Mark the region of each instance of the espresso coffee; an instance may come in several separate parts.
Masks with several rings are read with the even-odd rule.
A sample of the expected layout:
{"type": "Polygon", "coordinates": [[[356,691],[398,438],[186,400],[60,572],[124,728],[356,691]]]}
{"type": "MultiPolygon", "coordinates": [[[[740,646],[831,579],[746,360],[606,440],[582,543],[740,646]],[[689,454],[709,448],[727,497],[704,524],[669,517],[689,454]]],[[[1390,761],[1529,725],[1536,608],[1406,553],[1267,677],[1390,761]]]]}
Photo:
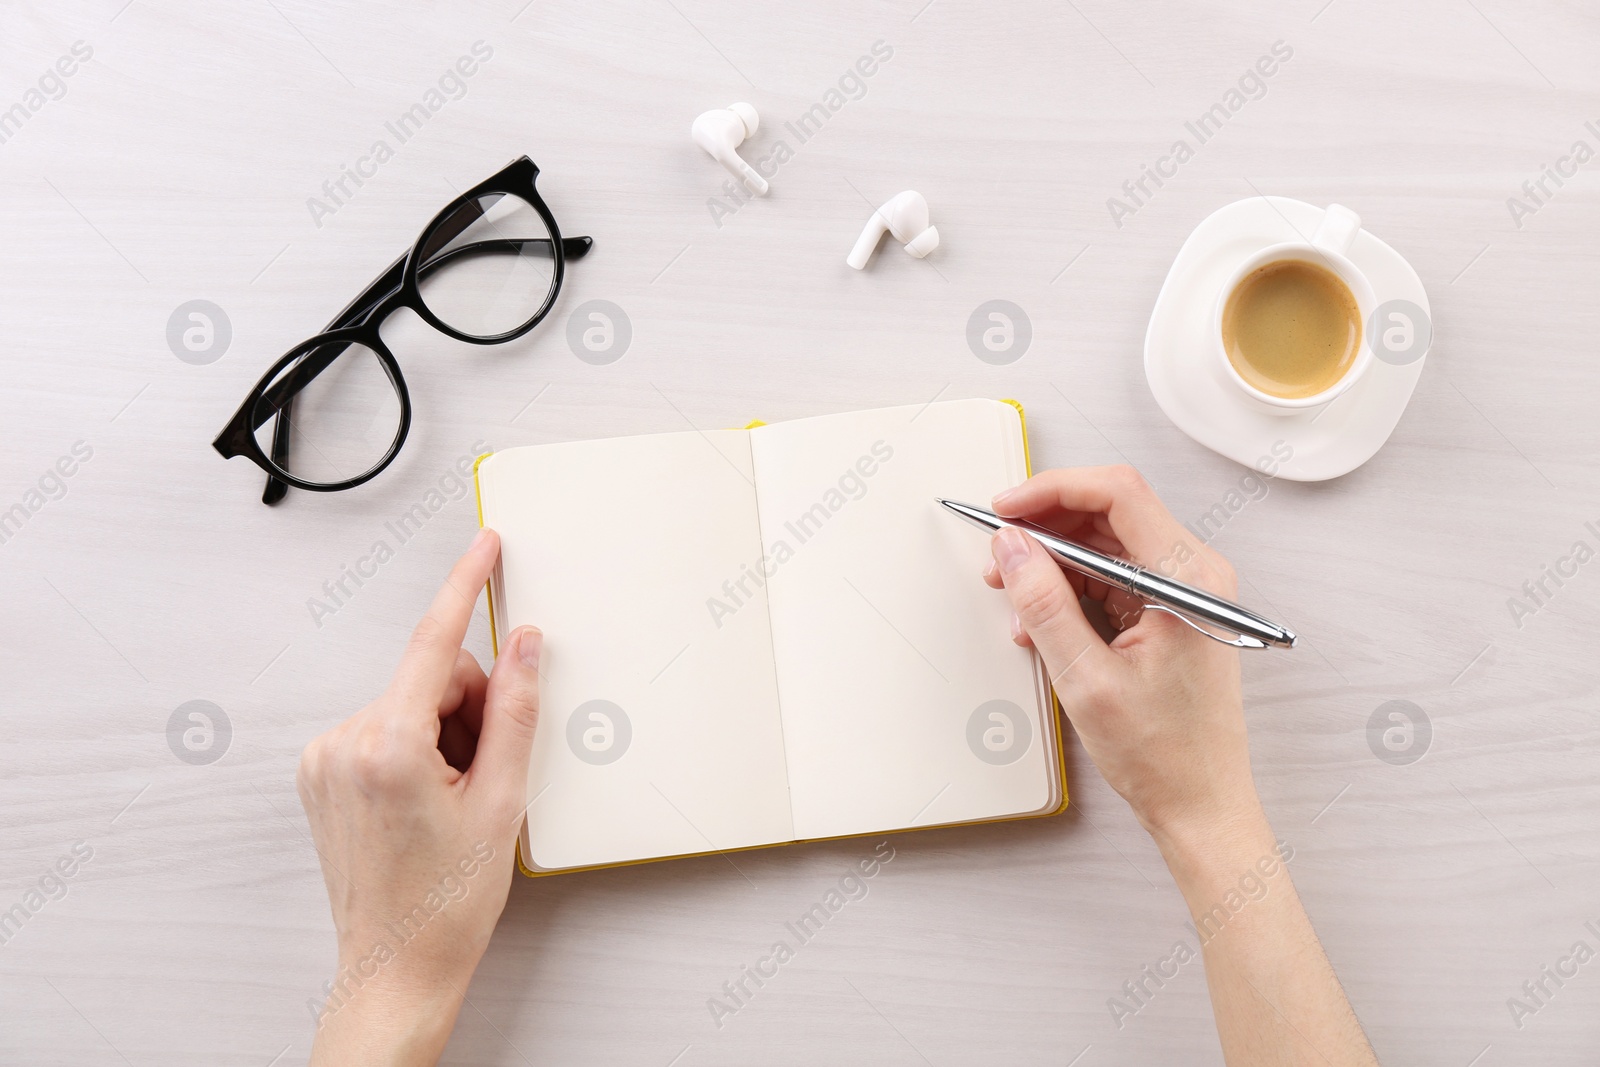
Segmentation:
{"type": "Polygon", "coordinates": [[[1263,265],[1242,279],[1225,302],[1221,325],[1222,340],[1229,361],[1241,378],[1255,389],[1275,397],[1297,399],[1313,396],[1335,386],[1355,364],[1363,337],[1358,302],[1345,282],[1333,271],[1307,260],[1285,259],[1263,265]]]}

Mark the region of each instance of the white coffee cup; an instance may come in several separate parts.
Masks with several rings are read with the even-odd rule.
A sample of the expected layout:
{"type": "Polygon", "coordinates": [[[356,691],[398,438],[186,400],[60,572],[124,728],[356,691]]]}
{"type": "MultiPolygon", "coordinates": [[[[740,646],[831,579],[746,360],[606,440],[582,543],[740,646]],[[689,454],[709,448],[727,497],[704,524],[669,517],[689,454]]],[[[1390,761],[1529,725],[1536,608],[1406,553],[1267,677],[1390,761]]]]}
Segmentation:
{"type": "Polygon", "coordinates": [[[1365,333],[1376,304],[1373,288],[1364,273],[1348,259],[1346,253],[1362,227],[1359,215],[1337,204],[1328,206],[1323,219],[1309,242],[1286,242],[1266,247],[1244,259],[1228,277],[1216,298],[1210,342],[1215,361],[1225,379],[1238,388],[1253,408],[1270,414],[1284,416],[1319,408],[1344,393],[1369,369],[1375,357],[1365,333]],[[1246,277],[1268,264],[1295,260],[1307,262],[1332,271],[1349,289],[1357,304],[1362,330],[1357,354],[1348,371],[1331,387],[1308,397],[1286,398],[1263,392],[1247,382],[1230,361],[1223,337],[1222,321],[1227,301],[1246,277]]]}

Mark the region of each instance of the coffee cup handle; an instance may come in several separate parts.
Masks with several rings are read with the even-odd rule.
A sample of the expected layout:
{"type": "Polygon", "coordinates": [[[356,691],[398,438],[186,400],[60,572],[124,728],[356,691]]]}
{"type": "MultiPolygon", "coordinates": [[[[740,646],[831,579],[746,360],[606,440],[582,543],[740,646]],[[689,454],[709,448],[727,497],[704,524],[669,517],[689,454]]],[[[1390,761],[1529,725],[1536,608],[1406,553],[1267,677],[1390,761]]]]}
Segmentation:
{"type": "Polygon", "coordinates": [[[1320,249],[1342,255],[1346,253],[1361,228],[1361,219],[1354,211],[1334,203],[1326,209],[1323,219],[1311,240],[1311,244],[1320,249]]]}

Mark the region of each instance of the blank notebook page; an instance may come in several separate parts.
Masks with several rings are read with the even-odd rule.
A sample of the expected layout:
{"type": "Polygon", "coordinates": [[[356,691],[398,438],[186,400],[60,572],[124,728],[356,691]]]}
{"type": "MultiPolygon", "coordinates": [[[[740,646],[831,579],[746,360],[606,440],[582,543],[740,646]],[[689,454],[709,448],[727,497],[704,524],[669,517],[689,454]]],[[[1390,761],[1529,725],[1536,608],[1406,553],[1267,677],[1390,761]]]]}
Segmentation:
{"type": "Polygon", "coordinates": [[[752,583],[736,614],[714,621],[706,602],[760,555],[749,432],[678,433],[517,449],[486,458],[479,468],[484,523],[502,536],[504,611],[497,622],[502,638],[518,625],[537,624],[546,635],[542,665],[542,713],[530,767],[524,860],[533,868],[564,868],[789,841],[793,835],[765,593],[752,583]],[[622,741],[618,723],[599,699],[621,708],[630,728],[624,756],[612,764],[592,763],[622,741]],[[576,729],[570,722],[586,706],[602,710],[600,720],[581,714],[576,729]]]}
{"type": "Polygon", "coordinates": [[[1008,600],[979,577],[990,556],[988,538],[935,503],[935,495],[986,505],[993,495],[1027,477],[1020,416],[1012,405],[980,399],[833,415],[756,428],[751,433],[762,533],[772,573],[767,583],[795,836],[806,839],[1033,813],[1060,797],[1053,787],[1054,715],[1036,656],[1010,641],[1008,600]],[[1007,700],[1029,718],[1032,741],[1019,759],[1001,766],[978,759],[969,744],[969,721],[980,704],[1007,700]]]}

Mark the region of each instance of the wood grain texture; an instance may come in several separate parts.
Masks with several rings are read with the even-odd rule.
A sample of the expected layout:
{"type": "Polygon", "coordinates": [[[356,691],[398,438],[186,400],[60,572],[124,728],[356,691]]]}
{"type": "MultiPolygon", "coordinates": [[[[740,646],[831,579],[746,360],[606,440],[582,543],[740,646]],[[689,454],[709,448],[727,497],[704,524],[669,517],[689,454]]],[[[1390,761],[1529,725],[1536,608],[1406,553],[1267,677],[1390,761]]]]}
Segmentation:
{"type": "MultiPolygon", "coordinates": [[[[389,6],[108,0],[81,6],[9,4],[0,18],[0,110],[11,106],[80,39],[94,55],[0,147],[0,510],[15,504],[79,440],[93,456],[0,547],[7,699],[0,741],[0,909],[12,905],[81,839],[94,856],[0,951],[0,1060],[33,1064],[286,1065],[308,1056],[311,999],[332,965],[332,922],[292,780],[299,748],[382,686],[410,626],[475,524],[470,500],[451,501],[333,616],[314,621],[306,604],[481,439],[495,447],[770,420],[959,396],[1015,396],[1027,406],[1036,466],[1133,462],[1184,520],[1201,515],[1246,473],[1178,433],[1152,402],[1140,366],[1145,322],[1172,255],[1206,213],[1256,192],[1350,205],[1422,274],[1437,318],[1435,348],[1411,405],[1385,449],[1359,471],[1322,485],[1277,484],[1230,519],[1215,541],[1246,577],[1245,594],[1306,634],[1304,650],[1246,659],[1255,773],[1316,927],[1385,1063],[1590,1064],[1600,1058],[1600,962],[1588,964],[1517,1028],[1506,1002],[1600,922],[1599,561],[1586,564],[1520,626],[1506,602],[1600,523],[1595,371],[1600,161],[1588,163],[1520,221],[1505,203],[1580,139],[1596,149],[1599,26],[1581,5],[1351,0],[1239,3],[829,3],[779,10],[721,0],[389,6]],[[364,490],[262,508],[254,469],[217,459],[208,442],[270,359],[326,322],[452,194],[526,151],[563,228],[596,238],[548,323],[515,345],[473,350],[398,318],[386,330],[416,397],[416,423],[401,459],[364,490]],[[770,196],[713,219],[724,176],[687,138],[695,114],[745,98],[762,112],[756,159],[792,141],[770,196]],[[1279,40],[1294,56],[1120,228],[1106,205],[1279,40]],[[480,39],[494,55],[428,123],[326,218],[306,206],[480,39]],[[944,243],[921,263],[887,243],[859,275],[843,259],[873,205],[908,187],[926,195],[944,243]],[[965,342],[968,315],[991,298],[1016,302],[1032,321],[1032,347],[1008,367],[979,362],[965,342]],[[191,299],[213,300],[232,321],[232,346],[213,364],[181,363],[166,345],[167,317],[191,299]],[[1408,767],[1375,758],[1366,722],[1388,699],[1414,700],[1432,720],[1431,749],[1408,767]],[[234,731],[223,759],[192,767],[167,748],[168,716],[194,698],[223,707],[234,731]],[[594,367],[568,349],[566,319],[594,298],[623,307],[634,335],[622,360],[594,367]],[[894,55],[804,144],[784,130],[880,40],[894,55]]],[[[735,1017],[716,1027],[705,1004],[872,845],[840,842],[518,883],[445,1060],[453,1064],[1214,1064],[1221,1061],[1199,966],[1186,968],[1119,1029],[1106,1002],[1187,933],[1181,900],[1130,812],[1074,747],[1071,813],[1045,821],[897,837],[895,860],[735,1017]]]]}

